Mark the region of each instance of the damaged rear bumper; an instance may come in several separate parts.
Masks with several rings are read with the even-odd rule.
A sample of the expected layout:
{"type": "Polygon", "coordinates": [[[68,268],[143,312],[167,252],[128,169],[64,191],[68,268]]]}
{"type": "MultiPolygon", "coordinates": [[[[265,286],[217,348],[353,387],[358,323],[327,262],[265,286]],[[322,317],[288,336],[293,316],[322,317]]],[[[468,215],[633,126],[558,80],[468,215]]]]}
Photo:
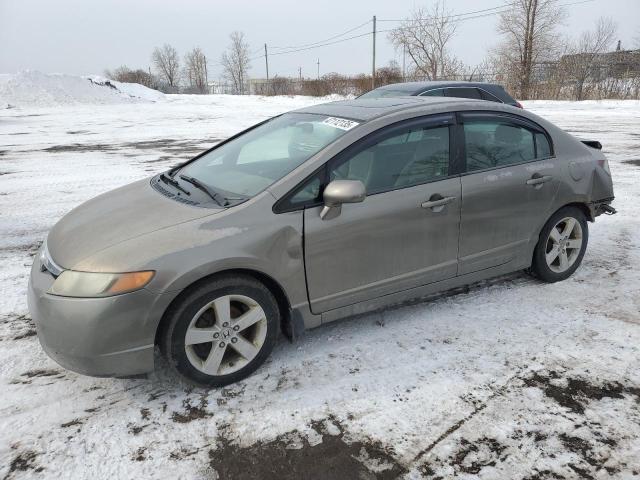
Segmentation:
{"type": "Polygon", "coordinates": [[[617,213],[617,210],[609,204],[614,200],[614,196],[609,198],[603,199],[591,202],[588,204],[591,214],[591,219],[592,221],[598,216],[603,214],[610,215],[617,213]]]}

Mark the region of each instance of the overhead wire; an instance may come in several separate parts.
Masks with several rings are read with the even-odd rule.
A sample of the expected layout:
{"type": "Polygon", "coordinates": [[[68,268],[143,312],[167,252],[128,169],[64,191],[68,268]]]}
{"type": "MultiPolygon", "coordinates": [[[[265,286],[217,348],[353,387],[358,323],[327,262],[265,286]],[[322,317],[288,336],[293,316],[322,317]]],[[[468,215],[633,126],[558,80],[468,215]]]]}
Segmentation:
{"type": "MultiPolygon", "coordinates": [[[[514,6],[517,2],[512,2],[510,3],[504,4],[494,7],[479,10],[449,15],[447,15],[440,18],[445,19],[449,19],[454,18],[481,13],[487,12],[495,10],[503,9],[510,6],[514,6]]],[[[386,19],[377,19],[377,21],[382,22],[401,22],[411,20],[406,18],[400,19],[386,19]]]]}
{"type": "Polygon", "coordinates": [[[269,49],[282,49],[280,50],[296,49],[313,46],[318,44],[325,43],[345,35],[359,29],[368,24],[372,22],[372,20],[367,20],[367,21],[339,34],[330,37],[320,41],[297,45],[289,46],[273,46],[269,45],[269,49]]]}
{"type": "MultiPolygon", "coordinates": [[[[373,20],[368,20],[341,33],[332,36],[320,41],[303,44],[286,46],[270,46],[269,49],[276,49],[282,51],[270,52],[268,57],[289,54],[320,48],[337,44],[367,36],[372,35],[372,31],[350,36],[345,38],[340,38],[361,28],[371,23],[373,20]]],[[[441,18],[446,19],[451,19],[452,22],[457,23],[475,19],[488,17],[508,12],[510,8],[516,4],[516,2],[510,2],[498,6],[467,12],[448,15],[441,18]]],[[[579,0],[558,5],[558,7],[564,7],[593,2],[594,0],[579,0]]],[[[412,22],[411,18],[403,19],[376,19],[380,22],[412,22]]],[[[398,26],[398,27],[379,30],[375,33],[385,33],[404,28],[412,28],[409,26],[398,26]]],[[[251,61],[264,58],[266,54],[262,53],[249,59],[251,61]]],[[[262,50],[262,47],[251,52],[254,54],[262,50]]],[[[426,18],[417,18],[416,21],[421,20],[431,20],[426,18]]],[[[220,65],[219,61],[214,65],[220,65]]]]}
{"type": "MultiPolygon", "coordinates": [[[[289,50],[278,52],[270,53],[269,56],[281,55],[314,49],[332,45],[371,35],[374,32],[368,32],[332,41],[326,41],[339,37],[356,30],[372,22],[370,20],[353,28],[335,36],[330,37],[323,42],[317,42],[306,44],[302,44],[295,48],[292,45],[289,50]]],[[[500,6],[479,10],[451,15],[443,18],[455,18],[455,23],[502,14],[507,12],[511,6],[515,5],[515,1],[500,6]]],[[[560,7],[570,6],[596,1],[594,0],[580,0],[558,5],[560,7]]],[[[384,33],[392,31],[398,28],[411,28],[410,27],[400,27],[378,30],[375,33],[384,33]]],[[[411,19],[394,20],[392,19],[380,19],[379,21],[411,21],[411,19]]],[[[264,54],[254,58],[263,58],[264,54]]]]}

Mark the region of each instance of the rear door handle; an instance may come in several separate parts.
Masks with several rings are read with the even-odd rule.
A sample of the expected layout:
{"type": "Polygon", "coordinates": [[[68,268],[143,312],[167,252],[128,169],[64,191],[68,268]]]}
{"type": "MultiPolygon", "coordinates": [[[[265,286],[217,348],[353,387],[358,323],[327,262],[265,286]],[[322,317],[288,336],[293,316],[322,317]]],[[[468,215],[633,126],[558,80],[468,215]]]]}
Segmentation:
{"type": "Polygon", "coordinates": [[[553,176],[544,176],[534,175],[534,176],[526,181],[526,184],[529,185],[534,186],[543,184],[552,180],[553,176]]]}
{"type": "Polygon", "coordinates": [[[422,203],[421,207],[426,209],[428,208],[432,208],[432,209],[446,205],[456,200],[456,197],[445,197],[439,199],[427,201],[422,203]]]}

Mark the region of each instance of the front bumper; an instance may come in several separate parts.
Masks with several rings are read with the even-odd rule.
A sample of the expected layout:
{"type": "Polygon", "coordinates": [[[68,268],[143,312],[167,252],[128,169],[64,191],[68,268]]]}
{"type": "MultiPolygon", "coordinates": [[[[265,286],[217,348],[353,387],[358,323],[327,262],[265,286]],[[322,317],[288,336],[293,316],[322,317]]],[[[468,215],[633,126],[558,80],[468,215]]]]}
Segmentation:
{"type": "Polygon", "coordinates": [[[154,342],[156,329],[162,315],[171,300],[167,295],[155,294],[144,289],[118,296],[102,298],[75,298],[55,296],[47,293],[55,278],[50,273],[41,271],[39,259],[37,255],[31,271],[28,290],[28,304],[31,315],[36,325],[39,340],[46,353],[61,366],[76,372],[93,376],[132,376],[152,371],[154,367],[154,342]]]}

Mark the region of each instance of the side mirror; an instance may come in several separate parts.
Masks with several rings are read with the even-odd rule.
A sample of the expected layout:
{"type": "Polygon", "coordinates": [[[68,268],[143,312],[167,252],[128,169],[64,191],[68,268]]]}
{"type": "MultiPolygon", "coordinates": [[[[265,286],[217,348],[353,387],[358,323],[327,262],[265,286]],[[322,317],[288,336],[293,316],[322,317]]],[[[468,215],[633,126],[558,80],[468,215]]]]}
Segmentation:
{"type": "Polygon", "coordinates": [[[366,196],[366,190],[364,184],[358,180],[334,180],[328,184],[323,193],[324,206],[320,214],[320,218],[324,220],[328,220],[335,217],[340,214],[342,204],[347,203],[358,203],[363,201],[366,196]]]}

